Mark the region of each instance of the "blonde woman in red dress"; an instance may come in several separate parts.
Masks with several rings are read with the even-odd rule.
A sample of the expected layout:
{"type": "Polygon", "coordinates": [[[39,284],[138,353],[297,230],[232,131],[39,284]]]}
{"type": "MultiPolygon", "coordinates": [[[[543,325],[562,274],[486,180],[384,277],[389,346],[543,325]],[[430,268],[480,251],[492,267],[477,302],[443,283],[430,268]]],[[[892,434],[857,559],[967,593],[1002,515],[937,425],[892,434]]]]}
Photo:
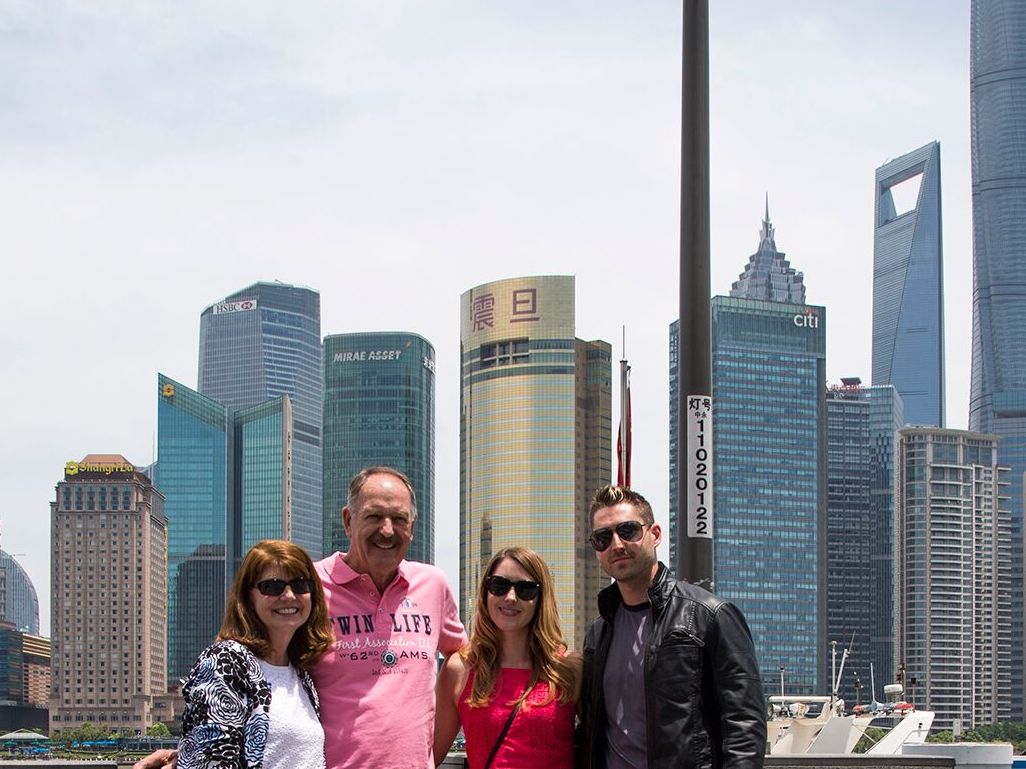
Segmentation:
{"type": "Polygon", "coordinates": [[[443,761],[462,724],[464,732],[469,769],[515,769],[544,766],[548,769],[572,769],[574,716],[581,675],[581,657],[568,652],[560,628],[552,577],[546,563],[533,551],[520,547],[502,550],[491,559],[478,592],[470,644],[448,658],[437,679],[434,754],[436,767],[443,761]]]}

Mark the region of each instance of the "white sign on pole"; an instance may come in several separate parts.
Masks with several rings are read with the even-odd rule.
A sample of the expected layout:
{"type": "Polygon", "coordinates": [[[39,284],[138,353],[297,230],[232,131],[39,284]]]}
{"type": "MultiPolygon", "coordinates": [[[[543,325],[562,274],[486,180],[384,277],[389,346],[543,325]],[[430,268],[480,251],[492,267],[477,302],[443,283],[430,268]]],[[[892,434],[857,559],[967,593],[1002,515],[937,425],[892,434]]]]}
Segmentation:
{"type": "Polygon", "coordinates": [[[685,417],[687,430],[686,482],[687,486],[687,536],[693,538],[713,538],[713,480],[712,467],[713,445],[713,419],[712,398],[708,395],[688,395],[686,402],[685,417]]]}

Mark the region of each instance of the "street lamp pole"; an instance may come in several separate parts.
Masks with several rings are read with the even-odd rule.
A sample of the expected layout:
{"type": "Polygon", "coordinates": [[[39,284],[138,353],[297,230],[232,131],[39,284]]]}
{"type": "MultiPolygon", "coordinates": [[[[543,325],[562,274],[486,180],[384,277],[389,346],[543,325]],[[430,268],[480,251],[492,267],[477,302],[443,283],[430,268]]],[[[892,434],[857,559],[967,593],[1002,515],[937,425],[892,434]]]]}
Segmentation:
{"type": "Polygon", "coordinates": [[[680,342],[678,361],[679,402],[677,531],[678,577],[713,590],[713,538],[712,409],[710,316],[710,253],[708,0],[683,0],[682,75],[680,288],[679,298],[680,342]]]}

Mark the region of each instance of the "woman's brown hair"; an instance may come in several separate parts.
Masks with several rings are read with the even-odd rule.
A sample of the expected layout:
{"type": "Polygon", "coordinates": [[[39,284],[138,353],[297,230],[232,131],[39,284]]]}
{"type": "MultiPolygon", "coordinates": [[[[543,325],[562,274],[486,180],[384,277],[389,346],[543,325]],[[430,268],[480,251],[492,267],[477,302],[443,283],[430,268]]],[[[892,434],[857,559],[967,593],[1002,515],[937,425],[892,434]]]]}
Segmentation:
{"type": "Polygon", "coordinates": [[[561,632],[552,576],[544,560],[532,550],[520,546],[502,550],[495,554],[489,563],[478,590],[473,628],[469,644],[461,653],[468,665],[475,673],[468,704],[472,707],[482,707],[488,704],[493,693],[500,667],[501,634],[488,613],[486,582],[502,560],[509,558],[521,566],[542,587],[528,631],[528,649],[532,666],[531,686],[519,698],[522,707],[527,707],[526,698],[534,683],[540,680],[548,683],[549,693],[543,704],[547,704],[558,698],[560,705],[573,701],[578,673],[566,658],[566,645],[561,632]]]}
{"type": "Polygon", "coordinates": [[[263,658],[270,652],[269,638],[263,622],[257,617],[251,598],[251,592],[260,576],[268,566],[279,566],[289,580],[298,578],[309,579],[313,584],[310,616],[292,637],[287,650],[289,661],[298,667],[307,669],[330,647],[334,640],[322,587],[310,557],[303,549],[294,543],[282,540],[263,540],[252,547],[246,555],[230,589],[223,621],[217,640],[234,640],[246,646],[258,657],[263,658]]]}

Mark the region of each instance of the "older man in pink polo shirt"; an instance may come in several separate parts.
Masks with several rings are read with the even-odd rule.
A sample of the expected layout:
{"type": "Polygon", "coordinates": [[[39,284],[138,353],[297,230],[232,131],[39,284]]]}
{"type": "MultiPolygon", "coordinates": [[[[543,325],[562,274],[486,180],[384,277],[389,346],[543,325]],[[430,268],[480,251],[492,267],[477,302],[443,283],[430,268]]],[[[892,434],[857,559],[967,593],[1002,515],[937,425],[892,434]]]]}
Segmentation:
{"type": "MultiPolygon", "coordinates": [[[[371,467],[360,472],[350,483],[348,501],[341,514],[351,543],[348,553],[336,553],[315,564],[322,582],[336,642],[311,671],[319,693],[327,769],[431,769],[435,679],[437,652],[447,657],[467,641],[452,591],[442,571],[434,566],[404,560],[415,531],[416,507],[414,490],[405,475],[391,467],[371,467]]],[[[134,769],[152,769],[173,761],[175,752],[157,751],[136,764],[134,769]]]]}
{"type": "Polygon", "coordinates": [[[413,537],[416,511],[413,487],[403,474],[391,468],[377,467],[364,470],[352,480],[342,518],[352,545],[346,554],[336,553],[315,565],[322,582],[336,639],[333,649],[326,653],[311,671],[320,697],[327,769],[385,768],[428,769],[432,766],[432,736],[437,652],[449,656],[467,641],[452,591],[442,571],[433,566],[404,560],[413,537]]]}

